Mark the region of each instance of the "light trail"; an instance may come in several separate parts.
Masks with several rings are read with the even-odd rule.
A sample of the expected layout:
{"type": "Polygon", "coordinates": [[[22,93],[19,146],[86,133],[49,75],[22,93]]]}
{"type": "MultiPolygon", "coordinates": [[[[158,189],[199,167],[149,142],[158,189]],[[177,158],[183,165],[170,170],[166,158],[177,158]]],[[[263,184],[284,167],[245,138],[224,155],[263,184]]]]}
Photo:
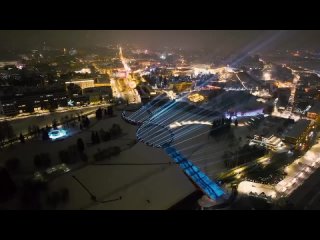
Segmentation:
{"type": "Polygon", "coordinates": [[[244,84],[239,77],[237,73],[235,74],[241,84],[245,90],[248,90],[246,86],[244,84]]]}

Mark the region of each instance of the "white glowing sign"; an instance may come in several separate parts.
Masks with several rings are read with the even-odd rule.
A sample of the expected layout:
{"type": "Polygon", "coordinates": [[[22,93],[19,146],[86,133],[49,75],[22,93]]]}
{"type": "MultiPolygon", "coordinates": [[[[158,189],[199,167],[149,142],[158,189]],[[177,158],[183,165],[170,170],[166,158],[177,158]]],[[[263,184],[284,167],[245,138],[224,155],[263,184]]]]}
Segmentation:
{"type": "Polygon", "coordinates": [[[208,121],[183,121],[179,122],[175,122],[169,125],[170,130],[171,129],[187,125],[196,125],[194,124],[201,125],[212,125],[212,123],[208,121]]]}

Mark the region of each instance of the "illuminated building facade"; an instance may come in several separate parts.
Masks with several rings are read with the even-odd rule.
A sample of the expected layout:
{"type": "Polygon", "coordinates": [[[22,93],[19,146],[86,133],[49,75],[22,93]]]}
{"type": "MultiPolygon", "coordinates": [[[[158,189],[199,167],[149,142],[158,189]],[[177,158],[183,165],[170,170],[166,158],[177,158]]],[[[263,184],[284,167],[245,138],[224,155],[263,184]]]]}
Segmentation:
{"type": "Polygon", "coordinates": [[[307,117],[313,119],[317,119],[318,116],[319,118],[320,112],[320,102],[318,102],[314,104],[310,109],[307,114],[307,117]]]}
{"type": "Polygon", "coordinates": [[[18,109],[16,108],[16,104],[14,100],[3,100],[1,101],[0,102],[0,115],[12,116],[18,114],[18,109]]]}
{"type": "Polygon", "coordinates": [[[69,82],[65,82],[66,86],[66,89],[70,84],[74,84],[77,85],[82,89],[93,87],[94,87],[94,80],[92,79],[75,79],[69,82]]]}
{"type": "Polygon", "coordinates": [[[104,100],[108,100],[112,99],[112,90],[110,86],[101,86],[97,87],[92,87],[83,89],[83,94],[84,96],[88,96],[89,98],[90,103],[99,102],[104,100]]]}
{"type": "Polygon", "coordinates": [[[304,137],[307,133],[309,129],[311,121],[309,120],[303,119],[301,119],[295,123],[289,131],[285,134],[284,139],[285,142],[295,145],[302,141],[304,141],[304,137]]]}

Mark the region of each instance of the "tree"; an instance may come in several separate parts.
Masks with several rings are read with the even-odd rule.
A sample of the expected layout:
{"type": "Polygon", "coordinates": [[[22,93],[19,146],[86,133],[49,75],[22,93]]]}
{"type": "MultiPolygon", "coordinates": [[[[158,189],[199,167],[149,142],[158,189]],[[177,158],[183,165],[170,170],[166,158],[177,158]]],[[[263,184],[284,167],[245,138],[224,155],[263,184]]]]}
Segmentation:
{"type": "Polygon", "coordinates": [[[238,125],[238,120],[236,118],[234,123],[237,128],[238,125]]]}
{"type": "Polygon", "coordinates": [[[70,157],[69,154],[67,150],[62,150],[60,152],[59,150],[59,155],[60,161],[63,163],[67,163],[67,165],[70,161],[70,157]]]}
{"type": "Polygon", "coordinates": [[[25,138],[22,134],[21,132],[19,138],[19,139],[21,143],[25,143],[25,138]]]}
{"type": "Polygon", "coordinates": [[[41,160],[40,155],[35,155],[34,158],[34,164],[37,169],[41,168],[41,160]]]}
{"type": "Polygon", "coordinates": [[[109,131],[105,131],[104,129],[100,129],[100,136],[103,142],[104,141],[109,141],[110,139],[110,135],[109,131]]]}
{"type": "Polygon", "coordinates": [[[112,148],[112,154],[113,156],[118,155],[121,153],[121,148],[118,146],[116,146],[112,148]]]}
{"type": "Polygon", "coordinates": [[[15,172],[19,169],[20,165],[20,161],[19,159],[15,157],[16,158],[11,158],[6,161],[5,165],[7,170],[11,172],[15,172]]]}
{"type": "Polygon", "coordinates": [[[59,192],[54,192],[50,194],[49,194],[47,198],[47,204],[51,207],[56,208],[61,200],[61,196],[60,196],[59,192]]]}
{"type": "Polygon", "coordinates": [[[122,129],[121,129],[120,125],[116,124],[113,124],[109,132],[110,132],[111,137],[117,137],[122,133],[122,129]]]}
{"type": "Polygon", "coordinates": [[[92,144],[96,144],[95,132],[93,131],[92,130],[91,136],[91,140],[92,144]]]}
{"type": "Polygon", "coordinates": [[[112,106],[108,106],[107,111],[109,116],[113,116],[113,107],[112,106]]]}
{"type": "Polygon", "coordinates": [[[100,108],[99,107],[96,111],[96,117],[99,121],[100,120],[102,119],[102,109],[100,108]]]}
{"type": "Polygon", "coordinates": [[[9,200],[12,196],[13,197],[17,190],[17,186],[16,185],[9,174],[7,169],[0,167],[0,203],[2,203],[9,200]]]}
{"type": "Polygon", "coordinates": [[[51,159],[48,153],[41,153],[34,156],[34,164],[36,168],[41,169],[45,169],[49,167],[50,167],[51,163],[51,159]]]}
{"type": "Polygon", "coordinates": [[[67,90],[69,94],[69,96],[73,96],[75,94],[81,95],[82,94],[82,90],[81,87],[73,83],[72,83],[67,86],[67,90]]]}
{"type": "Polygon", "coordinates": [[[33,130],[32,126],[28,126],[28,133],[29,135],[33,134],[33,130]]]}
{"type": "Polygon", "coordinates": [[[34,111],[34,108],[32,104],[28,104],[27,106],[26,104],[26,112],[31,113],[35,112],[34,111]]]}
{"type": "Polygon", "coordinates": [[[85,147],[84,143],[82,139],[83,138],[78,138],[77,143],[77,145],[79,152],[83,152],[85,147]]]}
{"type": "Polygon", "coordinates": [[[98,144],[100,143],[100,138],[98,132],[95,132],[95,137],[97,145],[98,144]]]}
{"type": "Polygon", "coordinates": [[[273,112],[274,106],[272,105],[268,105],[264,108],[263,112],[266,114],[271,114],[273,112]]]}
{"type": "Polygon", "coordinates": [[[88,117],[87,116],[83,118],[82,123],[84,128],[88,128],[90,124],[90,121],[88,117]]]}
{"type": "Polygon", "coordinates": [[[57,120],[55,118],[52,122],[52,128],[57,129],[57,120]]]}
{"type": "Polygon", "coordinates": [[[49,140],[49,136],[48,131],[47,129],[43,129],[42,132],[42,140],[44,141],[49,140]]]}
{"type": "Polygon", "coordinates": [[[14,131],[11,125],[8,121],[2,121],[4,122],[0,122],[0,142],[4,141],[6,139],[11,139],[15,136],[14,131]]]}
{"type": "Polygon", "coordinates": [[[64,204],[65,203],[69,200],[69,189],[67,188],[63,188],[58,192],[60,192],[61,200],[64,204]]]}

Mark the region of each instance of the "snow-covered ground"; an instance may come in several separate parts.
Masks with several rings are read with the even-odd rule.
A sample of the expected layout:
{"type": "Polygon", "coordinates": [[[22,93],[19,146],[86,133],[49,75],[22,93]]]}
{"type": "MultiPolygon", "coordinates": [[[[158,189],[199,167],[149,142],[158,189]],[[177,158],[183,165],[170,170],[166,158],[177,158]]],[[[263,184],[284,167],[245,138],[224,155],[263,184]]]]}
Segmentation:
{"type": "MultiPolygon", "coordinates": [[[[175,164],[149,165],[128,165],[98,166],[90,164],[77,170],[79,164],[69,166],[73,170],[63,175],[56,178],[50,182],[49,191],[59,190],[64,187],[69,188],[70,200],[66,205],[58,207],[60,209],[167,209],[190,194],[195,191],[195,187],[179,167],[175,164]],[[89,188],[99,201],[109,200],[122,196],[122,200],[109,203],[97,204],[91,200],[88,194],[72,176],[75,176],[89,188]]],[[[49,153],[52,160],[52,165],[60,163],[59,158],[59,151],[66,148],[71,145],[76,144],[77,139],[81,137],[86,144],[86,153],[89,157],[89,161],[93,163],[93,154],[110,146],[126,146],[135,139],[136,127],[126,123],[120,118],[121,112],[116,112],[117,117],[104,119],[100,121],[91,120],[92,128],[85,131],[76,130],[74,135],[61,141],[49,142],[44,142],[38,139],[29,140],[24,144],[17,144],[5,149],[1,152],[0,165],[4,165],[5,161],[11,157],[18,157],[21,162],[21,168],[23,172],[31,174],[35,171],[33,160],[36,154],[45,152],[49,153]],[[107,131],[114,123],[119,124],[123,130],[124,136],[114,140],[91,146],[91,130],[98,131],[102,128],[107,131]]],[[[142,143],[138,143],[132,147],[120,153],[120,155],[98,163],[171,163],[173,162],[162,149],[151,148],[142,143]]]]}
{"type": "MultiPolygon", "coordinates": [[[[70,189],[70,202],[62,208],[64,209],[141,209],[167,209],[184,198],[195,190],[194,186],[188,179],[177,165],[138,165],[134,166],[118,165],[105,165],[101,166],[89,166],[65,175],[51,182],[51,189],[58,189],[67,185],[70,189]],[[121,196],[123,200],[107,203],[99,203],[93,202],[88,194],[72,177],[72,175],[76,176],[97,198],[100,201],[104,201],[117,198],[121,196]]],[[[132,148],[121,153],[117,158],[104,161],[110,163],[165,163],[173,161],[160,149],[151,148],[139,142],[132,148]]]]}

